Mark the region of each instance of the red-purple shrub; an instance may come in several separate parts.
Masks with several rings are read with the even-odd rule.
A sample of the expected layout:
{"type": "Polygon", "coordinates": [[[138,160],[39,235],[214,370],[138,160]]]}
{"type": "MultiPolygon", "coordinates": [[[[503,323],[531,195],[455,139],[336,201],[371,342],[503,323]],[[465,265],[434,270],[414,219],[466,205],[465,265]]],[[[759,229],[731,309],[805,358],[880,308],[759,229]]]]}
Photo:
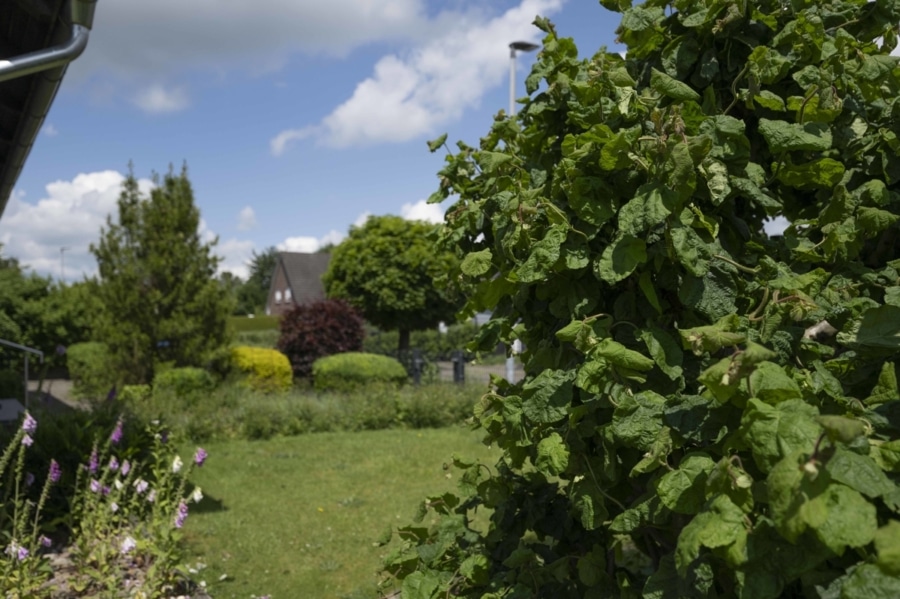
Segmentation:
{"type": "Polygon", "coordinates": [[[287,356],[291,364],[295,378],[310,378],[313,362],[319,358],[339,353],[361,350],[365,334],[363,320],[353,307],[341,300],[329,299],[298,306],[282,316],[280,323],[280,337],[277,344],[277,349],[287,356]]]}

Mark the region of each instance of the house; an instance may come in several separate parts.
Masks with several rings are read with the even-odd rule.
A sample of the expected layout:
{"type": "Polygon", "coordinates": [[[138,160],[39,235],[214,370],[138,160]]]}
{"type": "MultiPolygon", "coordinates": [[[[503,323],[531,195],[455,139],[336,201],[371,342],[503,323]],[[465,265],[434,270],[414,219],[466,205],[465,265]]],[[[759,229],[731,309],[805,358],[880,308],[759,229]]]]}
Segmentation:
{"type": "Polygon", "coordinates": [[[4,209],[61,83],[68,64],[82,53],[86,47],[93,19],[96,0],[2,0],[0,4],[0,112],[0,216],[4,209]]]}
{"type": "Polygon", "coordinates": [[[294,306],[325,299],[325,293],[322,277],[327,270],[331,255],[327,253],[306,253],[282,252],[278,255],[266,305],[266,314],[279,316],[287,312],[294,306]]]}

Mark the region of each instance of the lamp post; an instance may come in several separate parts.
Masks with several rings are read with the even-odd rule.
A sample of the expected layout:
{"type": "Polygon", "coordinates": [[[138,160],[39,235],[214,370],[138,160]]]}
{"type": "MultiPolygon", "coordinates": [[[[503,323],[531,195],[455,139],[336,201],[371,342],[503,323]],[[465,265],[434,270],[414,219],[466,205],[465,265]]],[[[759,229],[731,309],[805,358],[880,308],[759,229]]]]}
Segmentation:
{"type": "MultiPolygon", "coordinates": [[[[531,42],[519,41],[515,41],[509,44],[510,52],[510,70],[509,93],[509,116],[514,117],[516,113],[515,99],[516,75],[516,51],[527,52],[537,50],[540,46],[531,42]]],[[[514,383],[515,373],[515,354],[521,351],[521,342],[517,339],[510,349],[511,356],[506,359],[506,378],[510,383],[514,383]]]]}
{"type": "Polygon", "coordinates": [[[537,50],[540,46],[531,42],[519,41],[515,41],[509,44],[510,52],[510,74],[509,97],[509,114],[512,118],[516,113],[515,104],[516,68],[516,51],[527,52],[537,50]]]}
{"type": "Polygon", "coordinates": [[[61,277],[61,281],[64,286],[65,283],[65,277],[64,256],[64,252],[71,248],[64,246],[60,248],[60,257],[61,277]]]}

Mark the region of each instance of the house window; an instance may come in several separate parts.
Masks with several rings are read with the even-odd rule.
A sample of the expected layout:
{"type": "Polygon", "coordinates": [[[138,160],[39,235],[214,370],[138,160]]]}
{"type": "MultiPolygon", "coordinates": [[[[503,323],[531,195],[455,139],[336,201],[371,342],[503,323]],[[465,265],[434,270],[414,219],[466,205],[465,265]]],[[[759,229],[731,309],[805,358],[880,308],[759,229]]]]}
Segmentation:
{"type": "Polygon", "coordinates": [[[280,304],[282,301],[282,292],[278,289],[275,293],[275,300],[276,304],[280,304]]]}
{"type": "Polygon", "coordinates": [[[292,299],[292,294],[291,289],[286,289],[284,293],[285,302],[290,302],[292,299]]]}

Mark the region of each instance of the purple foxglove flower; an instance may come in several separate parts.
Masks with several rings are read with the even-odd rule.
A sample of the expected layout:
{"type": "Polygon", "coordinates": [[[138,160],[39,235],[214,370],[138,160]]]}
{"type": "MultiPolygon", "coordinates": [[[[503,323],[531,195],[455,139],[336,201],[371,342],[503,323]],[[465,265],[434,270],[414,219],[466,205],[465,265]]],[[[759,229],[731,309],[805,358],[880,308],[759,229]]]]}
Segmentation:
{"type": "Polygon", "coordinates": [[[94,493],[98,493],[101,491],[101,487],[100,483],[96,479],[92,479],[90,483],[90,490],[94,493]]]}
{"type": "Polygon", "coordinates": [[[102,493],[104,496],[108,496],[110,494],[111,490],[109,486],[104,485],[102,488],[102,493]]]}
{"type": "Polygon", "coordinates": [[[40,544],[44,547],[47,548],[51,547],[52,543],[51,539],[43,535],[41,535],[39,539],[40,544]]]}
{"type": "MultiPolygon", "coordinates": [[[[119,418],[113,431],[110,437],[110,441],[115,445],[121,441],[123,434],[123,422],[121,418],[119,418]]],[[[110,394],[113,394],[114,399],[115,388],[114,386],[110,394]]]]}
{"type": "Polygon", "coordinates": [[[59,465],[55,459],[51,459],[49,471],[49,479],[51,483],[58,483],[61,477],[61,469],[59,465]]]}
{"type": "Polygon", "coordinates": [[[99,464],[99,460],[96,448],[95,447],[92,451],[90,458],[88,469],[90,473],[94,473],[98,470],[99,464]]]}
{"type": "Polygon", "coordinates": [[[123,477],[128,475],[129,471],[130,473],[131,466],[130,461],[126,460],[122,463],[120,471],[123,477]]]}
{"type": "Polygon", "coordinates": [[[17,550],[17,554],[16,556],[19,561],[24,561],[29,555],[29,550],[22,546],[18,546],[17,550]]]}
{"type": "Polygon", "coordinates": [[[174,523],[175,528],[182,528],[186,519],[188,515],[188,507],[186,503],[182,500],[179,504],[176,515],[174,523]]]}
{"type": "Polygon", "coordinates": [[[30,447],[32,446],[34,441],[30,435],[26,433],[23,437],[21,442],[23,446],[30,447]]]}
{"type": "Polygon", "coordinates": [[[149,486],[148,482],[142,479],[138,479],[134,484],[137,494],[142,494],[146,491],[149,486]]]}
{"type": "Polygon", "coordinates": [[[21,427],[24,432],[28,435],[32,435],[35,433],[37,426],[37,421],[29,414],[31,413],[25,412],[25,417],[22,423],[21,427]]]}
{"type": "Polygon", "coordinates": [[[194,462],[198,467],[203,465],[208,456],[207,452],[202,448],[198,447],[195,453],[194,458],[194,462]]]}
{"type": "Polygon", "coordinates": [[[34,482],[35,478],[33,474],[31,472],[27,472],[25,476],[25,480],[26,486],[31,486],[34,482]]]}
{"type": "Polygon", "coordinates": [[[109,470],[114,472],[118,470],[119,466],[119,463],[115,456],[112,456],[110,459],[108,467],[109,467],[109,470]]]}

